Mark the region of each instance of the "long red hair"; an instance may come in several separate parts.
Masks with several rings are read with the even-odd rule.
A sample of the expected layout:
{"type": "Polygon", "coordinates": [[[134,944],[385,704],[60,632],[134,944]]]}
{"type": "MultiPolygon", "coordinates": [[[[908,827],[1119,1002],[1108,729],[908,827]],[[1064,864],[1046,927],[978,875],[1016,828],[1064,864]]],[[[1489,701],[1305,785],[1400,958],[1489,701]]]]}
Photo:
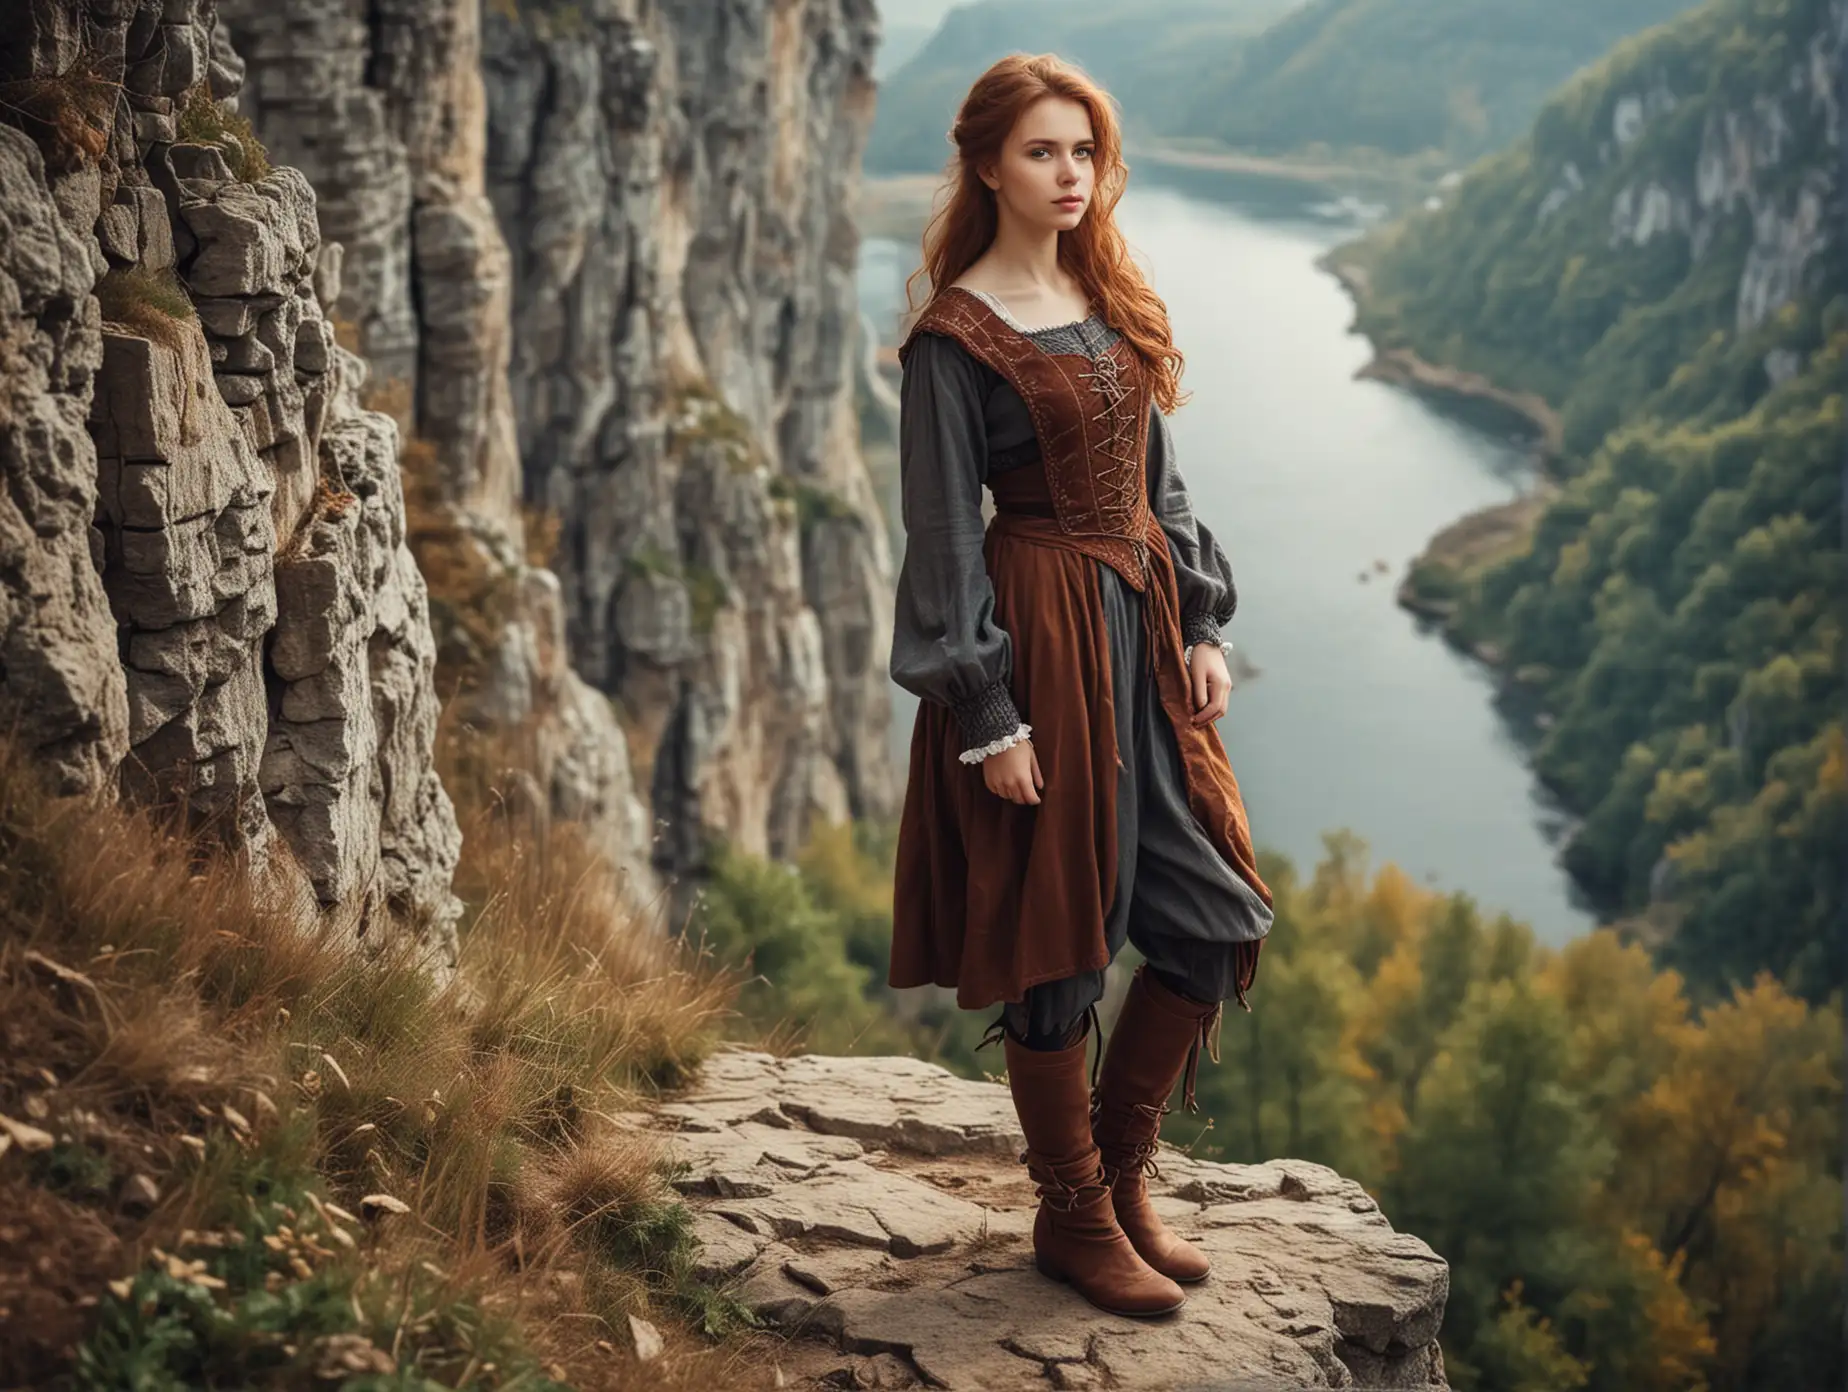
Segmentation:
{"type": "Polygon", "coordinates": [[[916,311],[929,304],[913,304],[912,282],[927,276],[933,297],[965,272],[991,244],[998,228],[996,196],[978,176],[978,166],[999,160],[1006,139],[1027,107],[1048,95],[1069,98],[1086,106],[1093,131],[1094,188],[1091,201],[1077,227],[1059,234],[1058,259],[1094,299],[1105,321],[1129,341],[1151,375],[1152,396],[1166,414],[1187,400],[1178,385],[1184,357],[1173,344],[1167,308],[1131,260],[1127,244],[1113,216],[1127,183],[1128,167],[1122,156],[1121,129],[1114,112],[1115,101],[1083,71],[1052,54],[1030,55],[1014,53],[996,62],[974,81],[947,136],[956,149],[944,168],[952,193],[928,222],[922,241],[922,265],[906,281],[907,308],[916,311]]]}

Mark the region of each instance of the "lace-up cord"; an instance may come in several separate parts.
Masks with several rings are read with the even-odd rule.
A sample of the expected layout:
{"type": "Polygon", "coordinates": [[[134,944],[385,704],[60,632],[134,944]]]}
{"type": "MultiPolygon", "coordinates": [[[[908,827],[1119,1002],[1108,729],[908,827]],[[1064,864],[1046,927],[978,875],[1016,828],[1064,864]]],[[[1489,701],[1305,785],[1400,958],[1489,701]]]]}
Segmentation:
{"type": "Polygon", "coordinates": [[[1190,1045],[1183,1077],[1183,1106],[1190,1115],[1198,1112],[1195,1091],[1200,1051],[1204,1046],[1211,1061],[1217,1064],[1220,1060],[1219,1047],[1219,1033],[1223,1012],[1223,1004],[1218,1004],[1210,1014],[1202,1018],[1195,1036],[1190,1045]]]}
{"type": "Polygon", "coordinates": [[[1036,1165],[1024,1151],[1020,1161],[1027,1165],[1029,1175],[1035,1182],[1035,1194],[1056,1210],[1068,1213],[1076,1208],[1097,1203],[1108,1198],[1112,1187],[1111,1176],[1107,1168],[1100,1163],[1094,1175],[1075,1185],[1036,1165]]]}
{"type": "MultiPolygon", "coordinates": [[[[1104,1152],[1104,1162],[1113,1186],[1120,1176],[1140,1173],[1149,1177],[1159,1177],[1161,1173],[1155,1156],[1158,1149],[1162,1117],[1172,1110],[1168,1105],[1139,1102],[1132,1103],[1133,1110],[1154,1124],[1147,1135],[1136,1140],[1120,1162],[1115,1161],[1109,1151],[1104,1152]]],[[[1101,1099],[1094,1094],[1092,1111],[1094,1128],[1101,1114],[1101,1099]]]]}

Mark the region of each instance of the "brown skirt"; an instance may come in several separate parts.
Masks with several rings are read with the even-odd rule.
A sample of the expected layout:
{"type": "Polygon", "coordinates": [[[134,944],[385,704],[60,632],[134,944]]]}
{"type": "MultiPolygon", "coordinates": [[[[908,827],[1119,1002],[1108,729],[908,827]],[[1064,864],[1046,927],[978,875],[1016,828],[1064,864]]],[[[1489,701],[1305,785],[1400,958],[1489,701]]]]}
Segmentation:
{"type": "MultiPolygon", "coordinates": [[[[983,554],[995,593],[995,622],[1014,640],[1010,694],[1029,725],[1044,782],[1039,806],[1015,804],[988,791],[980,765],[960,762],[963,739],[950,708],[927,700],[918,707],[898,843],[889,983],[898,988],[934,983],[956,989],[959,1007],[972,1010],[1022,998],[1028,987],[1110,964],[1104,925],[1117,888],[1116,728],[1109,645],[1094,559],[1050,517],[1002,510],[988,529],[983,554]]],[[[1150,573],[1142,604],[1159,694],[1179,744],[1189,806],[1216,849],[1270,907],[1272,894],[1258,875],[1245,811],[1223,742],[1214,724],[1193,725],[1172,563],[1160,524],[1150,519],[1150,573]]],[[[1262,940],[1240,946],[1239,995],[1250,986],[1262,940]]]]}

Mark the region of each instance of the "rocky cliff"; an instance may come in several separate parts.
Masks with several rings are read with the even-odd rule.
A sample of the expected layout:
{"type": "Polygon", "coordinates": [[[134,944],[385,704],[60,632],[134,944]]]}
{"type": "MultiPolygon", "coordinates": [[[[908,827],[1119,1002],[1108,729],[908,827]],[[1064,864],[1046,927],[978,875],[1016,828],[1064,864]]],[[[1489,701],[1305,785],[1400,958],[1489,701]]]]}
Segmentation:
{"type": "Polygon", "coordinates": [[[870,0],[713,6],[692,0],[655,6],[607,3],[491,14],[487,44],[490,193],[517,256],[514,385],[529,498],[566,518],[560,561],[578,669],[649,722],[655,808],[683,838],[703,819],[774,855],[794,849],[809,818],[883,813],[895,798],[895,773],[884,754],[891,557],[857,443],[852,371],[857,350],[856,199],[861,146],[872,117],[876,12],[870,0]]]}
{"type": "Polygon", "coordinates": [[[108,787],[176,806],[263,865],[285,847],[323,904],[368,917],[385,905],[422,928],[443,960],[451,956],[458,829],[430,757],[437,713],[425,585],[407,545],[395,423],[359,404],[368,368],[338,344],[325,308],[338,296],[338,259],[320,236],[314,192],[298,170],[271,166],[256,143],[204,95],[208,80],[234,87],[233,59],[215,42],[212,0],[36,0],[15,17],[0,45],[0,76],[16,124],[0,128],[0,393],[0,644],[0,715],[57,767],[65,789],[108,787]]]}
{"type": "MultiPolygon", "coordinates": [[[[698,867],[714,830],[761,854],[793,852],[811,820],[888,811],[896,774],[884,752],[890,555],[857,446],[852,413],[854,182],[871,99],[872,6],[823,0],[803,5],[491,4],[411,0],[354,11],[332,0],[280,6],[227,0],[225,29],[248,63],[244,106],[279,155],[307,169],[321,193],[324,226],[348,248],[336,315],[394,388],[389,397],[425,449],[446,532],[476,555],[457,607],[495,606],[504,621],[458,663],[476,719],[534,725],[554,808],[606,828],[606,843],[644,889],[698,867]],[[528,565],[523,530],[539,525],[556,535],[549,570],[528,565]]],[[[469,624],[455,622],[440,638],[466,650],[469,624]]]]}
{"type": "Polygon", "coordinates": [[[1449,1289],[1449,1267],[1418,1238],[1395,1232],[1363,1188],[1320,1165],[1287,1159],[1249,1167],[1200,1161],[1164,1146],[1151,1187],[1164,1218],[1214,1258],[1215,1270],[1175,1316],[1149,1322],[1103,1315],[1032,1269],[1030,1233],[1036,1198],[1017,1156],[1023,1142],[1007,1090],[907,1058],[788,1058],[741,1051],[710,1060],[694,1090],[658,1112],[623,1119],[662,1138],[680,1167],[676,1183],[694,1208],[704,1274],[733,1281],[746,1305],[796,1336],[780,1353],[780,1371],[794,1387],[1091,1388],[1440,1388],[1448,1385],[1437,1337],[1449,1289]]]}
{"type": "Polygon", "coordinates": [[[870,110],[874,10],[856,0],[730,6],[398,0],[382,4],[34,0],[0,70],[21,117],[5,148],[8,480],[0,704],[73,787],[119,784],[139,796],[178,801],[259,855],[279,833],[329,905],[381,895],[445,924],[458,836],[430,758],[439,695],[459,725],[500,732],[522,752],[524,785],[545,811],[592,827],[640,906],[697,868],[714,833],[773,856],[795,851],[811,821],[890,812],[896,796],[883,659],[891,574],[887,534],[856,443],[853,183],[870,110]]]}

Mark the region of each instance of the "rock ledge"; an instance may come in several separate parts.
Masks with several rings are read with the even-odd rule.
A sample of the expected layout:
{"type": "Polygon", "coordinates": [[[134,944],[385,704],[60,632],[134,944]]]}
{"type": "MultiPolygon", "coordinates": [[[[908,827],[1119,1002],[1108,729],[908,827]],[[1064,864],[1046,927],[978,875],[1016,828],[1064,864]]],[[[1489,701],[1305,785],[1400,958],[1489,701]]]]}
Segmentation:
{"type": "Polygon", "coordinates": [[[1215,1270],[1177,1315],[1149,1322],[1107,1316],[1032,1270],[1029,1232],[1036,1198],[1017,1158],[1021,1140],[1007,1091],[910,1058],[778,1057],[739,1050],[714,1057],[693,1090],[638,1123],[670,1132],[669,1151],[686,1165],[675,1181],[695,1211],[705,1274],[730,1281],[747,1305],[796,1334],[781,1365],[793,1386],[1015,1388],[1430,1388],[1447,1386],[1436,1338],[1448,1291],[1448,1267],[1422,1240],[1395,1231],[1363,1188],[1322,1165],[1287,1159],[1254,1166],[1203,1162],[1164,1147],[1152,1186],[1165,1218],[1214,1257],[1215,1270]]]}

